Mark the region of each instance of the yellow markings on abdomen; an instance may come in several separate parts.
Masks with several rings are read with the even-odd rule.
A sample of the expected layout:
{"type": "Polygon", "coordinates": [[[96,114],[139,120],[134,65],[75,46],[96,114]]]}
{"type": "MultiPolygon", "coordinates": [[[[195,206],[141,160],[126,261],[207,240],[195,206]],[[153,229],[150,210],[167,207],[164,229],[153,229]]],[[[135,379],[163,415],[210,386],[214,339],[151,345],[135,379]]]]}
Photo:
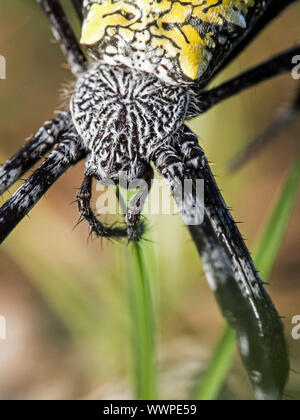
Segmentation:
{"type": "Polygon", "coordinates": [[[119,26],[124,27],[129,27],[134,22],[138,20],[141,16],[141,14],[138,9],[132,5],[121,2],[113,3],[110,0],[102,4],[93,4],[83,25],[80,43],[83,45],[93,45],[103,38],[104,35],[107,28],[119,26]]]}
{"type": "Polygon", "coordinates": [[[193,11],[193,16],[205,22],[212,24],[216,24],[222,26],[224,22],[232,24],[237,26],[244,27],[246,26],[245,18],[247,14],[248,8],[254,6],[255,2],[254,0],[222,0],[222,2],[215,0],[201,1],[197,0],[192,2],[196,6],[193,11]]]}
{"type": "Polygon", "coordinates": [[[164,65],[167,66],[174,79],[178,76],[178,80],[183,77],[190,80],[197,80],[206,70],[218,41],[218,33],[222,34],[219,39],[226,37],[226,25],[232,25],[231,31],[242,30],[246,28],[246,19],[249,8],[255,6],[258,0],[192,0],[176,1],[164,0],[160,1],[154,0],[135,0],[121,1],[105,0],[91,0],[91,6],[88,12],[83,25],[81,43],[88,46],[98,48],[101,54],[101,41],[105,42],[105,46],[109,45],[111,35],[111,42],[117,50],[119,55],[119,62],[126,49],[126,54],[134,56],[135,47],[130,45],[136,38],[140,41],[147,60],[147,53],[155,54],[156,49],[164,49],[164,65]]]}

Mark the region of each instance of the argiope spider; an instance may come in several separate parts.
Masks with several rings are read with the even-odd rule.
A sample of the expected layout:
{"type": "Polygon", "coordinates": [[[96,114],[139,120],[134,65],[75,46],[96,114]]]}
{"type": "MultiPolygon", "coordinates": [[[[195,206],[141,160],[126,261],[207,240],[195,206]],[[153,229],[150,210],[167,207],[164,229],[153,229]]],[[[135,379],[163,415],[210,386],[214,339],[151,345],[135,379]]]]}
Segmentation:
{"type": "MultiPolygon", "coordinates": [[[[44,162],[0,209],[0,242],[4,239],[64,172],[82,159],[86,159],[85,177],[78,195],[79,212],[97,236],[112,238],[128,237],[130,241],[140,241],[144,228],[133,203],[129,204],[126,219],[127,228],[103,225],[94,214],[90,206],[92,179],[119,181],[119,175],[126,173],[127,182],[142,178],[150,188],[153,176],[152,163],[165,178],[173,193],[199,252],[209,281],[224,315],[237,332],[241,355],[258,398],[273,399],[281,397],[288,375],[289,365],[281,321],[264,287],[238,229],[221,195],[210,169],[204,153],[198,144],[196,136],[184,125],[185,121],[205,112],[221,101],[276,75],[291,71],[293,57],[300,54],[300,47],[293,48],[211,90],[205,90],[209,82],[236,57],[268,23],[296,0],[209,0],[205,1],[193,0],[182,3],[178,1],[123,0],[72,0],[79,18],[83,22],[81,43],[94,61],[89,64],[76,39],[59,0],[38,0],[49,19],[53,32],[63,51],[77,80],[69,109],[59,113],[57,118],[46,123],[21,150],[0,168],[0,194],[11,186],[44,155],[51,152],[44,162]],[[176,187],[188,180],[205,179],[205,203],[200,202],[195,189],[186,198],[200,212],[205,206],[204,219],[200,225],[189,224],[182,197],[176,194],[176,187]]],[[[297,100],[292,110],[297,107],[297,100]]]]}

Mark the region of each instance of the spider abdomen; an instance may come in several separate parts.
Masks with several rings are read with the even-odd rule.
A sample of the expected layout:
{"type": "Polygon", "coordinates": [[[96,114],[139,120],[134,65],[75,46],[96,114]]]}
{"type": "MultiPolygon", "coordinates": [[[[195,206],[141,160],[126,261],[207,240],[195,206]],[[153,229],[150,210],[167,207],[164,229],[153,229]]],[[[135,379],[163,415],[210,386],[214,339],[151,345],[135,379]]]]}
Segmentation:
{"type": "Polygon", "coordinates": [[[185,118],[188,100],[187,89],[167,85],[152,75],[121,66],[111,66],[103,64],[95,64],[79,78],[70,104],[73,121],[76,128],[82,139],[85,148],[90,155],[90,164],[100,171],[102,177],[114,177],[120,171],[127,170],[130,166],[130,172],[139,172],[136,167],[138,162],[148,162],[150,157],[154,150],[174,134],[183,123],[185,118]]]}
{"type": "Polygon", "coordinates": [[[183,1],[165,0],[84,0],[84,13],[85,17],[82,32],[81,44],[85,46],[93,59],[99,60],[111,65],[122,64],[132,68],[155,74],[164,81],[171,84],[191,83],[197,80],[203,80],[207,78],[214,68],[230,51],[236,39],[244,36],[251,24],[256,14],[265,9],[268,2],[261,0],[189,0],[183,1]]]}

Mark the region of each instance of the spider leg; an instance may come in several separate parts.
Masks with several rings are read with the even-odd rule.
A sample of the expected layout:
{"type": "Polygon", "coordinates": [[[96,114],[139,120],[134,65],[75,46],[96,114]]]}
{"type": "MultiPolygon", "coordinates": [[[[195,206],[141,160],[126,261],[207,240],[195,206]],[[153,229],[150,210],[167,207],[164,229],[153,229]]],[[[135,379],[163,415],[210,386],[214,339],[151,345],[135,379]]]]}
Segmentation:
{"type": "Polygon", "coordinates": [[[198,91],[197,87],[191,87],[193,96],[187,114],[187,119],[192,118],[210,109],[219,103],[243,91],[271,78],[284,73],[292,71],[295,64],[292,63],[293,58],[300,55],[300,46],[299,46],[277,56],[245,72],[217,87],[206,91],[198,91]]]}
{"type": "Polygon", "coordinates": [[[43,156],[54,146],[58,139],[66,129],[68,127],[69,113],[65,112],[61,112],[57,118],[45,123],[31,139],[26,143],[24,147],[9,160],[0,168],[0,194],[2,194],[9,188],[43,156]]]}
{"type": "Polygon", "coordinates": [[[154,154],[152,159],[157,170],[164,176],[178,206],[185,223],[188,225],[192,224],[197,219],[199,225],[204,226],[202,222],[205,216],[204,203],[195,192],[193,188],[191,191],[184,191],[184,183],[189,180],[191,180],[190,176],[186,170],[182,159],[178,155],[176,150],[172,144],[166,144],[158,149],[154,154]]]}
{"type": "MultiPolygon", "coordinates": [[[[144,233],[145,229],[144,223],[140,223],[141,214],[146,200],[152,185],[153,175],[154,175],[153,170],[151,166],[149,166],[147,171],[146,171],[142,180],[137,180],[136,188],[139,188],[139,192],[131,200],[128,205],[126,219],[128,238],[130,242],[136,242],[140,241],[144,233]]],[[[131,187],[134,188],[136,187],[131,182],[131,187]]]]}
{"type": "MultiPolygon", "coordinates": [[[[233,266],[229,257],[216,233],[206,209],[201,225],[189,226],[193,239],[197,247],[210,286],[214,292],[224,316],[236,331],[243,359],[252,383],[258,396],[268,399],[280,398],[286,378],[286,371],[283,378],[271,377],[279,375],[276,369],[283,369],[282,365],[274,363],[268,370],[262,366],[261,360],[264,359],[264,354],[266,343],[262,344],[261,328],[260,323],[262,319],[257,319],[255,311],[250,300],[243,289],[243,285],[234,271],[233,266]],[[254,377],[253,364],[256,370],[258,381],[254,377]],[[252,364],[247,363],[247,359],[251,357],[252,364]]],[[[165,146],[156,151],[153,158],[156,168],[162,173],[174,196],[179,208],[184,208],[181,195],[176,193],[178,186],[188,180],[192,179],[187,167],[175,147],[181,140],[185,143],[187,139],[185,137],[186,133],[182,133],[182,137],[175,139],[174,145],[165,146]]],[[[193,189],[191,198],[193,202],[197,203],[197,193],[193,189]]],[[[278,343],[271,343],[281,346],[282,336],[278,343]]],[[[274,330],[273,325],[267,325],[270,329],[274,330]]],[[[196,204],[203,207],[205,203],[196,204]]],[[[278,334],[272,338],[278,339],[278,334]]],[[[279,321],[276,317],[277,325],[279,321]]],[[[279,363],[283,360],[279,359],[279,363]]]]}
{"type": "Polygon", "coordinates": [[[39,200],[69,167],[75,164],[80,160],[84,158],[84,153],[79,147],[76,139],[72,138],[68,139],[66,138],[56,147],[45,161],[11,197],[0,209],[0,243],[2,243],[7,236],[28,213],[39,200]]]}
{"type": "Polygon", "coordinates": [[[83,20],[83,9],[82,11],[83,5],[83,0],[72,0],[72,3],[77,14],[80,21],[81,23],[83,20]]]}
{"type": "Polygon", "coordinates": [[[273,120],[270,124],[263,132],[245,147],[229,164],[229,171],[234,172],[242,167],[247,163],[269,144],[275,140],[277,136],[278,132],[288,125],[296,118],[299,116],[300,108],[300,89],[297,96],[293,104],[280,109],[277,114],[273,120]]]}
{"type": "Polygon", "coordinates": [[[77,196],[78,206],[79,211],[81,215],[88,223],[90,227],[92,232],[101,237],[116,239],[119,239],[127,236],[127,230],[124,228],[120,228],[107,226],[100,222],[95,215],[91,208],[91,203],[92,189],[92,176],[85,176],[81,187],[79,191],[77,196]]]}
{"type": "Polygon", "coordinates": [[[78,43],[74,33],[70,25],[62,7],[59,0],[37,0],[43,9],[48,18],[50,22],[53,34],[56,39],[59,43],[63,52],[66,57],[69,64],[71,68],[72,73],[77,77],[83,71],[86,66],[87,61],[78,43]]]}
{"type": "MultiPolygon", "coordinates": [[[[205,210],[212,226],[228,257],[234,272],[234,278],[228,282],[212,283],[217,299],[224,315],[237,332],[241,356],[249,374],[253,386],[258,396],[262,394],[266,398],[280,398],[288,377],[289,365],[282,324],[275,308],[265,289],[254,265],[248,250],[223,198],[214,179],[203,151],[198,144],[196,136],[185,126],[181,137],[177,142],[177,152],[182,157],[186,169],[193,180],[204,179],[205,210]],[[253,375],[255,370],[259,373],[259,379],[253,375]]],[[[189,227],[192,236],[197,245],[200,256],[205,257],[205,248],[203,251],[203,225],[189,227]]],[[[212,271],[216,268],[212,267],[212,271]]]]}

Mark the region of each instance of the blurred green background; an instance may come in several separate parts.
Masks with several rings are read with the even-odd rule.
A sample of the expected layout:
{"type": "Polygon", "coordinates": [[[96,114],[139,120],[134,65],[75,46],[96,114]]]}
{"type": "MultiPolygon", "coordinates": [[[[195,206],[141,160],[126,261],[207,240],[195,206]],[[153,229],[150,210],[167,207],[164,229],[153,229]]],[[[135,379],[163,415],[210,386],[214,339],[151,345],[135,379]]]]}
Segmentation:
{"type": "MultiPolygon", "coordinates": [[[[72,230],[78,219],[76,204],[72,204],[83,177],[83,163],[68,172],[49,192],[0,248],[0,313],[7,318],[7,341],[0,341],[0,398],[51,399],[113,399],[132,398],[132,362],[130,346],[128,295],[129,278],[127,265],[130,251],[125,245],[98,241],[88,241],[88,227],[83,224],[72,230]]],[[[205,367],[224,325],[213,296],[207,285],[198,256],[179,216],[152,216],[147,237],[153,241],[145,245],[154,293],[156,314],[159,319],[158,365],[159,375],[159,398],[181,399],[186,397],[194,382],[205,367]]],[[[274,200],[287,171],[299,150],[299,121],[294,123],[252,163],[237,174],[230,176],[226,173],[226,162],[266,126],[279,107],[293,98],[297,85],[289,76],[283,76],[254,89],[217,107],[208,114],[190,122],[213,165],[214,172],[236,219],[243,222],[240,226],[250,248],[254,248],[255,240],[274,200]]],[[[4,161],[19,149],[25,141],[61,105],[60,90],[72,79],[59,48],[53,40],[47,21],[34,0],[2,0],[0,8],[0,52],[7,60],[7,80],[0,80],[0,162],[4,161]]],[[[284,318],[292,368],[300,372],[300,342],[291,339],[291,317],[300,314],[299,200],[270,282],[270,292],[279,312],[284,318]]],[[[300,4],[293,6],[264,32],[231,67],[226,70],[214,84],[286,48],[299,43],[300,4]]],[[[233,399],[252,398],[252,393],[238,356],[220,398],[233,399]]],[[[300,376],[292,372],[287,392],[289,398],[300,399],[300,376]]],[[[7,193],[1,200],[9,198],[7,193]]],[[[68,0],[62,2],[68,7],[68,0]]]]}

